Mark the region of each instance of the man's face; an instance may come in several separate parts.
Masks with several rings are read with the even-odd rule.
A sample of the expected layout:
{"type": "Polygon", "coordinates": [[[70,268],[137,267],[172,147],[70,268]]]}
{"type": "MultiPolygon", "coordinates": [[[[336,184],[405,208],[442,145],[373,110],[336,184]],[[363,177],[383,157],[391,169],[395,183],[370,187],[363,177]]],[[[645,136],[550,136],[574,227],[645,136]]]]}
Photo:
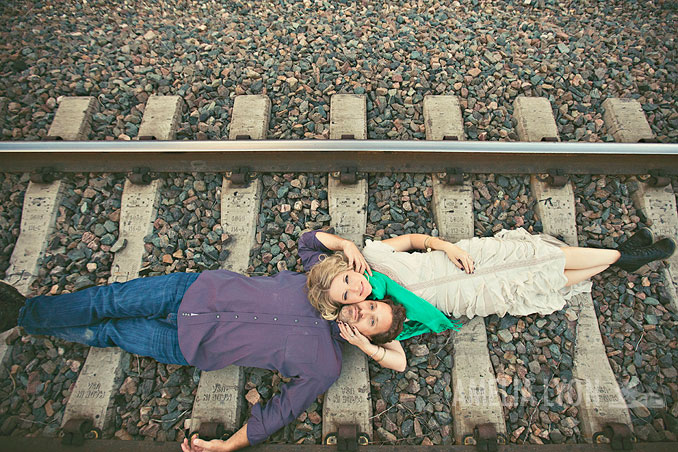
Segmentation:
{"type": "Polygon", "coordinates": [[[332,281],[330,285],[329,292],[330,298],[335,302],[342,304],[350,304],[364,301],[368,295],[372,292],[372,288],[364,275],[351,270],[347,270],[338,274],[332,281]]]}
{"type": "Polygon", "coordinates": [[[370,337],[382,333],[387,332],[391,326],[393,320],[393,316],[391,306],[383,302],[372,300],[366,300],[358,303],[343,305],[340,311],[337,320],[356,327],[364,336],[370,337]]]}

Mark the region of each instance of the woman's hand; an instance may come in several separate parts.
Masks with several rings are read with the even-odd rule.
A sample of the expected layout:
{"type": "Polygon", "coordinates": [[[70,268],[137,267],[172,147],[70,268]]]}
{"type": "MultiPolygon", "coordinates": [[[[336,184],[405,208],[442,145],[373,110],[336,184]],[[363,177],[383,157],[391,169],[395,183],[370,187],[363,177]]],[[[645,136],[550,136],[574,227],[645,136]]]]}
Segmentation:
{"type": "Polygon", "coordinates": [[[351,344],[359,348],[364,351],[364,347],[368,346],[371,343],[369,339],[358,331],[358,329],[346,323],[338,321],[338,325],[340,330],[341,337],[351,344]]]}
{"type": "Polygon", "coordinates": [[[468,274],[473,273],[474,271],[474,263],[472,258],[469,253],[459,247],[455,245],[450,243],[446,243],[444,250],[450,260],[459,268],[463,270],[468,274]]]}
{"type": "Polygon", "coordinates": [[[353,242],[349,240],[345,240],[343,244],[342,250],[348,261],[349,267],[354,268],[356,272],[362,274],[366,271],[372,277],[372,272],[367,262],[362,254],[358,248],[353,242]]]}

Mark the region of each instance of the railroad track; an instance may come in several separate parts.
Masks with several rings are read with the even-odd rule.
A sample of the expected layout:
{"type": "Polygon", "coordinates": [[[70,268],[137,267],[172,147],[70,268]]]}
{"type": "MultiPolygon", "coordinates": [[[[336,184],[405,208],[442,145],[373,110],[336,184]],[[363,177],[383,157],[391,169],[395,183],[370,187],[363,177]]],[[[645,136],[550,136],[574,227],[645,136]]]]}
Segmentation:
{"type": "MultiPolygon", "coordinates": [[[[561,143],[547,99],[519,97],[514,105],[516,130],[523,143],[466,142],[457,99],[453,96],[427,96],[423,102],[427,142],[367,142],[365,97],[360,95],[333,95],[331,104],[330,141],[265,141],[271,102],[264,96],[237,96],[227,142],[172,142],[183,102],[177,96],[149,97],[137,142],[83,142],[95,103],[93,98],[63,98],[45,142],[0,143],[6,176],[23,194],[21,218],[13,217],[14,228],[21,228],[3,277],[27,295],[174,271],[222,268],[253,274],[299,269],[294,242],[304,227],[332,226],[340,234],[362,245],[363,237],[406,232],[438,233],[451,241],[520,226],[558,236],[571,245],[588,243],[600,223],[580,215],[601,190],[619,191],[634,212],[612,211],[601,202],[619,226],[610,235],[619,239],[629,227],[628,216],[637,211],[658,235],[678,237],[678,215],[673,184],[678,168],[678,145],[651,143],[653,136],[638,102],[618,99],[606,100],[606,124],[617,144],[561,143]],[[81,270],[72,263],[94,255],[100,259],[81,270]],[[497,220],[488,219],[486,208],[495,209],[497,220]],[[182,221],[184,211],[193,212],[194,220],[182,221]]],[[[406,343],[409,365],[406,379],[373,366],[350,346],[345,349],[341,379],[291,427],[259,448],[304,449],[295,442],[320,443],[335,434],[350,444],[360,440],[355,431],[365,433],[374,444],[392,443],[386,450],[450,449],[451,444],[511,443],[511,448],[591,448],[615,427],[612,443],[629,440],[646,423],[664,427],[663,439],[675,441],[670,423],[678,402],[675,374],[668,370],[649,392],[629,391],[629,373],[621,370],[614,357],[631,358],[644,336],[672,330],[661,350],[663,356],[675,354],[678,309],[676,255],[667,264],[651,268],[647,281],[633,278],[626,288],[664,286],[661,296],[651,291],[635,298],[659,297],[662,303],[648,306],[637,332],[609,329],[606,322],[615,320],[615,301],[580,296],[564,311],[545,318],[534,316],[508,324],[502,319],[473,319],[455,336],[428,337],[406,343]],[[555,441],[554,424],[570,444],[533,445],[555,441]],[[528,334],[529,349],[519,350],[512,343],[528,334]],[[551,321],[559,341],[542,334],[551,321]],[[621,353],[614,349],[621,336],[621,353]]],[[[156,438],[156,448],[174,448],[182,434],[219,425],[233,431],[242,423],[249,402],[270,397],[262,387],[279,385],[280,377],[261,374],[235,366],[199,375],[190,368],[178,369],[154,364],[116,349],[73,349],[58,370],[49,367],[58,347],[46,348],[22,367],[14,364],[14,358],[27,359],[16,331],[5,335],[0,346],[5,391],[0,406],[3,434],[52,435],[82,426],[85,418],[106,437],[133,438],[123,427],[137,423],[136,436],[156,438]],[[193,382],[177,392],[161,386],[182,371],[193,382]],[[44,415],[38,420],[25,420],[27,407],[44,415]],[[41,382],[39,373],[50,370],[55,379],[41,382]],[[73,384],[62,383],[69,371],[75,379],[73,384]],[[120,413],[123,402],[134,409],[120,413]]],[[[43,439],[12,436],[2,439],[13,451],[45,443],[43,439]]],[[[141,442],[88,441],[87,446],[140,450],[141,442]]],[[[659,443],[636,442],[637,449],[659,450],[659,443]]]]}

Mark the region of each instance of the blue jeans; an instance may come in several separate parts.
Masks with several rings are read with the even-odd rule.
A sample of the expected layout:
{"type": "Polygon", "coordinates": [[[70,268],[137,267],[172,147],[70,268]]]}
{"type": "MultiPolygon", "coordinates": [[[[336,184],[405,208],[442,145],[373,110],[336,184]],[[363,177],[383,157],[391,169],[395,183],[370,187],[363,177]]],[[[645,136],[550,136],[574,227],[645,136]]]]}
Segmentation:
{"type": "Polygon", "coordinates": [[[196,273],[174,273],[167,275],[134,279],[127,282],[89,288],[69,294],[53,296],[39,296],[27,300],[19,315],[18,324],[31,334],[50,335],[70,341],[97,347],[117,346],[131,353],[151,357],[162,363],[188,365],[179,348],[176,316],[184,293],[200,274],[196,273]]]}

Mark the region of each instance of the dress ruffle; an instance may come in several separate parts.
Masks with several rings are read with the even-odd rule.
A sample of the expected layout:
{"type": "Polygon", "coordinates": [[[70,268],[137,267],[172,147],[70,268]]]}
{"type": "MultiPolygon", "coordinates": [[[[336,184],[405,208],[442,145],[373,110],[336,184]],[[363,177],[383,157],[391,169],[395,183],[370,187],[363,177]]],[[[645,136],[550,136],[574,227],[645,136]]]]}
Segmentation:
{"type": "Polygon", "coordinates": [[[559,248],[555,239],[549,236],[531,235],[523,228],[515,230],[501,230],[493,237],[464,239],[455,244],[468,252],[474,260],[475,272],[469,275],[454,265],[443,251],[420,253],[397,252],[390,246],[381,242],[368,240],[363,250],[363,254],[373,269],[385,274],[419,296],[428,301],[446,314],[455,317],[465,316],[469,318],[494,314],[522,316],[537,313],[546,315],[563,308],[567,301],[577,294],[591,292],[591,283],[587,281],[566,288],[567,279],[564,274],[565,256],[559,248]]]}

